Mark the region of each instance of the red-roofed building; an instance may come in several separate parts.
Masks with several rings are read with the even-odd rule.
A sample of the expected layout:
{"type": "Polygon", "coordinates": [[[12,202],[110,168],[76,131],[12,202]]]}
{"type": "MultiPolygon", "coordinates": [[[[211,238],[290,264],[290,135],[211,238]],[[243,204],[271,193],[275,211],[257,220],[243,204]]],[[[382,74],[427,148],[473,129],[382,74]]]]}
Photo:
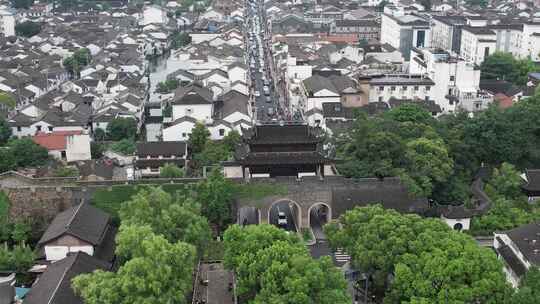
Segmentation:
{"type": "Polygon", "coordinates": [[[89,134],[85,134],[81,131],[56,131],[49,133],[44,133],[40,132],[31,138],[34,142],[47,149],[50,155],[58,159],[65,160],[69,162],[84,160],[91,160],[90,139],[89,134]]]}

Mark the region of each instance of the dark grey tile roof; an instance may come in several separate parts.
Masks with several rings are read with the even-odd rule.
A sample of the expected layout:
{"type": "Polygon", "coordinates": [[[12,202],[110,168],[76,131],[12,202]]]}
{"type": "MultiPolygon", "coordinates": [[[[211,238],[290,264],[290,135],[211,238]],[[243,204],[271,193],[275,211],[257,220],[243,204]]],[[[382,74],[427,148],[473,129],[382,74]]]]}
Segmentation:
{"type": "Polygon", "coordinates": [[[316,93],[320,91],[325,89],[335,93],[339,95],[339,92],[337,88],[336,88],[331,80],[325,77],[323,77],[319,75],[313,75],[303,81],[305,87],[309,94],[310,93],[316,93]]]}
{"type": "Polygon", "coordinates": [[[523,276],[526,273],[527,269],[519,259],[508,245],[505,245],[498,248],[496,250],[500,255],[508,266],[510,268],[511,268],[514,273],[519,277],[523,276]]]}
{"type": "Polygon", "coordinates": [[[518,247],[520,251],[526,259],[532,264],[536,266],[540,266],[540,221],[538,222],[529,224],[521,226],[517,228],[507,231],[507,234],[514,244],[518,247]]]}
{"type": "Polygon", "coordinates": [[[169,141],[165,142],[143,142],[137,143],[137,153],[138,157],[142,158],[146,158],[148,156],[152,157],[156,157],[161,156],[168,157],[173,155],[179,157],[185,155],[186,149],[186,142],[180,141],[169,141]]]}
{"type": "Polygon", "coordinates": [[[321,141],[317,136],[316,132],[310,127],[306,125],[286,125],[282,126],[278,125],[259,125],[249,131],[252,132],[244,132],[244,134],[250,144],[279,144],[302,143],[317,143],[321,141]]]}
{"type": "Polygon", "coordinates": [[[496,33],[490,29],[486,27],[480,27],[464,26],[463,29],[474,34],[479,35],[496,35],[496,33]]]}
{"type": "Polygon", "coordinates": [[[203,87],[198,84],[194,83],[184,87],[180,87],[175,91],[175,95],[173,99],[173,104],[209,104],[213,103],[213,92],[207,88],[203,87]]]}
{"type": "Polygon", "coordinates": [[[248,154],[243,158],[237,160],[244,165],[276,165],[299,164],[317,164],[329,162],[333,162],[334,161],[327,160],[324,156],[317,152],[311,151],[303,151],[299,152],[252,152],[248,154]]]}
{"type": "Polygon", "coordinates": [[[38,243],[40,245],[44,245],[48,242],[53,240],[65,234],[69,234],[93,245],[99,245],[105,236],[106,231],[110,221],[110,215],[99,209],[90,205],[90,204],[83,203],[65,210],[57,215],[42,236],[38,243]]]}
{"type": "Polygon", "coordinates": [[[108,270],[110,266],[105,262],[82,252],[70,253],[67,257],[48,266],[45,272],[39,278],[25,297],[24,304],[83,304],[83,300],[75,294],[71,286],[71,280],[79,274],[90,273],[97,269],[108,270]]]}
{"type": "Polygon", "coordinates": [[[527,191],[534,193],[540,193],[540,169],[527,169],[526,172],[527,184],[523,185],[522,188],[527,191]]]}

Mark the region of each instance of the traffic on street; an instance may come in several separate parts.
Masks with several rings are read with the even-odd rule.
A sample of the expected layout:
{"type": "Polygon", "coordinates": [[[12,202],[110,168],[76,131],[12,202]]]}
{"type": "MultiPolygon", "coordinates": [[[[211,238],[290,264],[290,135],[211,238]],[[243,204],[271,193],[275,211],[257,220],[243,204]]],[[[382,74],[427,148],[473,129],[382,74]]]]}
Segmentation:
{"type": "Polygon", "coordinates": [[[274,89],[274,81],[271,71],[271,62],[272,54],[269,46],[271,39],[268,30],[266,15],[264,5],[262,1],[254,0],[249,0],[246,6],[247,26],[247,34],[246,45],[251,81],[250,96],[255,114],[255,120],[258,122],[276,122],[283,119],[283,110],[279,104],[280,97],[278,92],[274,89]]]}

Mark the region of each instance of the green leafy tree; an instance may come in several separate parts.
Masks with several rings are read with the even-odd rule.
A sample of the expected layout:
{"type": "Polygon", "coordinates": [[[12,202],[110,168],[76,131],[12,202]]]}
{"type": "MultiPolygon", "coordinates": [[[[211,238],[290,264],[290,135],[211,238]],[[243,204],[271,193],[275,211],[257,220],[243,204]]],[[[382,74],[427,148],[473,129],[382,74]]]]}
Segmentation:
{"type": "Polygon", "coordinates": [[[16,167],[23,167],[36,166],[43,165],[49,158],[47,149],[35,143],[29,138],[22,138],[20,139],[14,139],[9,142],[8,146],[12,154],[15,155],[16,163],[16,167]]]}
{"type": "Polygon", "coordinates": [[[503,52],[497,52],[485,58],[481,66],[482,77],[486,79],[497,79],[506,80],[517,85],[525,85],[528,78],[528,73],[533,72],[537,69],[534,64],[530,59],[518,59],[512,56],[512,54],[503,52]]]}
{"type": "Polygon", "coordinates": [[[191,199],[179,195],[172,196],[160,188],[151,188],[142,190],[131,198],[132,199],[123,203],[119,212],[121,221],[123,223],[136,226],[147,225],[151,227],[154,233],[163,235],[168,240],[173,243],[180,241],[195,245],[200,251],[210,238],[210,229],[206,218],[201,216],[200,205],[196,203],[191,199]]]}
{"type": "Polygon", "coordinates": [[[351,256],[354,265],[370,274],[374,280],[376,290],[380,293],[385,293],[385,303],[439,303],[446,299],[451,303],[503,303],[508,298],[509,290],[502,269],[502,265],[493,252],[486,248],[479,247],[472,238],[464,234],[453,231],[443,222],[437,219],[423,219],[415,215],[403,215],[393,210],[386,210],[376,205],[348,211],[339,218],[339,223],[332,223],[324,227],[332,247],[343,247],[351,256]],[[394,274],[392,284],[388,286],[388,276],[394,274]]]}
{"type": "Polygon", "coordinates": [[[107,136],[110,140],[117,141],[124,139],[135,139],[137,132],[137,121],[132,118],[118,118],[110,122],[107,126],[107,131],[106,129],[107,136]]]}
{"type": "Polygon", "coordinates": [[[195,166],[199,169],[205,166],[219,165],[220,162],[228,160],[232,154],[229,150],[228,146],[222,142],[216,142],[208,141],[205,146],[203,150],[199,153],[194,155],[195,166]]]}
{"type": "Polygon", "coordinates": [[[407,172],[405,174],[414,181],[414,185],[410,185],[413,193],[422,196],[431,196],[436,183],[444,183],[452,173],[453,165],[453,161],[449,156],[443,142],[431,140],[425,138],[421,138],[416,140],[412,141],[407,144],[407,150],[405,155],[407,172]]]}
{"type": "Polygon", "coordinates": [[[540,270],[536,267],[531,267],[527,272],[522,280],[521,280],[519,289],[512,297],[511,303],[516,304],[531,304],[540,303],[540,270]]]}
{"type": "Polygon", "coordinates": [[[221,232],[222,227],[231,222],[232,218],[233,186],[230,181],[226,180],[219,170],[214,170],[208,177],[200,182],[197,187],[197,195],[196,199],[202,207],[202,213],[212,224],[216,225],[217,231],[221,232]]]}
{"type": "Polygon", "coordinates": [[[495,168],[487,186],[486,185],[486,190],[490,195],[492,199],[496,199],[503,198],[510,200],[517,200],[519,199],[526,200],[526,198],[522,192],[521,187],[524,183],[523,179],[521,178],[520,174],[512,164],[507,163],[503,163],[499,169],[495,168]]]}
{"type": "Polygon", "coordinates": [[[188,33],[184,32],[178,32],[178,31],[172,33],[170,38],[171,42],[171,47],[174,49],[178,49],[183,47],[191,43],[191,37],[188,33]]]}
{"type": "Polygon", "coordinates": [[[177,166],[173,164],[168,163],[166,164],[160,168],[160,177],[163,178],[181,178],[185,176],[185,171],[177,166]]]}
{"type": "Polygon", "coordinates": [[[101,141],[105,140],[106,136],[106,133],[104,129],[100,128],[96,128],[94,131],[94,139],[97,141],[101,141]]]}
{"type": "Polygon", "coordinates": [[[121,153],[125,155],[132,155],[136,152],[136,147],[135,142],[131,139],[123,139],[110,145],[110,149],[115,152],[121,153]]]}
{"type": "Polygon", "coordinates": [[[430,113],[420,106],[412,103],[408,103],[410,104],[405,104],[393,109],[386,113],[389,119],[394,121],[401,122],[410,122],[420,124],[428,125],[434,123],[434,119],[430,113]]]}
{"type": "Polygon", "coordinates": [[[63,65],[69,73],[77,77],[80,75],[80,71],[91,62],[91,55],[90,51],[86,48],[82,48],[75,51],[72,56],[71,56],[63,60],[63,65]]]}
{"type": "Polygon", "coordinates": [[[80,275],[73,279],[72,286],[76,293],[82,297],[85,303],[91,304],[114,303],[122,304],[143,303],[177,303],[182,304],[187,303],[187,295],[192,289],[192,275],[195,262],[195,250],[193,246],[183,242],[169,243],[163,236],[154,234],[149,227],[141,226],[121,229],[118,236],[119,247],[123,249],[123,243],[126,238],[125,234],[132,235],[126,239],[138,238],[139,242],[132,247],[129,258],[115,273],[98,270],[92,273],[80,275]]]}
{"type": "Polygon", "coordinates": [[[15,98],[11,95],[7,93],[3,92],[0,91],[0,105],[2,105],[7,108],[11,109],[15,108],[16,104],[16,102],[15,98]]]}
{"type": "Polygon", "coordinates": [[[272,225],[263,224],[261,225],[250,225],[243,227],[236,225],[229,226],[229,227],[224,234],[224,264],[229,269],[236,269],[243,263],[247,263],[253,259],[256,252],[265,248],[270,247],[275,241],[284,241],[294,243],[300,241],[295,237],[290,235],[284,230],[278,228],[272,225]]]}
{"type": "Polygon", "coordinates": [[[157,84],[157,88],[156,90],[158,93],[165,94],[169,93],[173,91],[178,88],[179,84],[179,81],[177,80],[165,80],[167,81],[160,82],[157,84]]]}
{"type": "Polygon", "coordinates": [[[188,142],[192,153],[194,154],[201,153],[204,149],[208,141],[209,141],[210,133],[209,131],[203,123],[197,122],[192,130],[192,132],[189,136],[189,138],[188,142]]]}
{"type": "Polygon", "coordinates": [[[41,24],[39,23],[34,22],[30,21],[26,21],[16,25],[15,28],[16,35],[19,36],[28,37],[28,38],[38,34],[41,30],[41,24]]]}
{"type": "Polygon", "coordinates": [[[230,152],[234,152],[236,150],[236,146],[240,143],[242,139],[240,134],[239,132],[235,130],[231,130],[223,139],[223,143],[225,144],[227,148],[230,152]]]}
{"type": "Polygon", "coordinates": [[[6,148],[0,147],[0,173],[6,172],[11,170],[15,170],[17,167],[17,161],[15,156],[11,151],[9,148],[6,148]]]}
{"type": "Polygon", "coordinates": [[[6,120],[2,118],[0,118],[0,146],[6,144],[8,140],[11,136],[11,128],[8,124],[6,120]]]}
{"type": "Polygon", "coordinates": [[[22,244],[28,241],[32,231],[32,227],[31,226],[28,222],[24,221],[17,221],[12,225],[11,234],[11,239],[14,243],[18,244],[22,244]]]}
{"type": "Polygon", "coordinates": [[[91,143],[91,158],[94,159],[99,159],[102,157],[105,150],[105,148],[103,144],[94,141],[92,142],[91,143]]]}
{"type": "Polygon", "coordinates": [[[33,264],[36,257],[34,253],[30,247],[24,244],[16,245],[10,249],[6,243],[0,246],[0,269],[10,271],[14,271],[18,273],[26,272],[33,264]]]}

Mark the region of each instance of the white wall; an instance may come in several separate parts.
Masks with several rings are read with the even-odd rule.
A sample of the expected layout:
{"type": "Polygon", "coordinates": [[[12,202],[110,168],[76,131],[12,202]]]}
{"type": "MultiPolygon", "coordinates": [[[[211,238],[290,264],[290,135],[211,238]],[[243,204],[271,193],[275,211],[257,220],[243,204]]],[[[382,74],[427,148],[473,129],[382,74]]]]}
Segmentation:
{"type": "Polygon", "coordinates": [[[73,135],[67,136],[66,141],[66,160],[69,162],[74,161],[89,160],[91,159],[90,136],[87,134],[81,134],[79,135],[73,135]]]}
{"type": "Polygon", "coordinates": [[[459,223],[462,225],[462,231],[471,229],[470,228],[470,218],[458,219],[450,219],[446,218],[443,216],[441,216],[441,218],[450,228],[455,229],[455,225],[459,223]]]}
{"type": "Polygon", "coordinates": [[[203,104],[205,105],[173,105],[172,110],[172,117],[173,121],[183,117],[188,116],[196,119],[201,121],[210,122],[212,117],[212,104],[207,104],[209,105],[203,104]]]}
{"type": "Polygon", "coordinates": [[[79,251],[87,253],[87,254],[92,256],[94,252],[94,250],[93,246],[71,246],[73,247],[65,246],[45,246],[45,250],[46,260],[49,261],[55,261],[60,260],[66,257],[69,252],[79,252],[79,251]]]}
{"type": "Polygon", "coordinates": [[[185,121],[169,127],[163,129],[162,133],[163,141],[185,141],[189,139],[189,135],[194,127],[196,125],[195,124],[189,121],[185,121]]]}

